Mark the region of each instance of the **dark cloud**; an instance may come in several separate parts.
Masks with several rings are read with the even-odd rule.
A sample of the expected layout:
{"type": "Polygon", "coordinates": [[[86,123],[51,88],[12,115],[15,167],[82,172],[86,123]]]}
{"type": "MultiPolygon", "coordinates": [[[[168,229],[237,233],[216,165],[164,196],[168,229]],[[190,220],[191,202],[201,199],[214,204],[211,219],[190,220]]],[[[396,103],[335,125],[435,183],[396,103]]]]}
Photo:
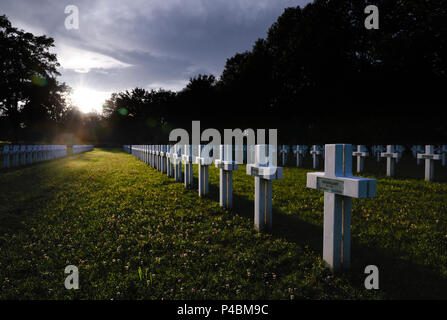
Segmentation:
{"type": "Polygon", "coordinates": [[[265,36],[269,27],[283,11],[287,7],[307,4],[308,0],[293,1],[289,0],[154,0],[147,1],[89,0],[68,1],[62,0],[33,1],[2,0],[2,10],[11,20],[13,24],[37,34],[44,33],[56,39],[56,51],[62,66],[62,80],[67,82],[72,87],[83,85],[95,90],[110,92],[134,87],[155,88],[164,87],[174,89],[181,89],[191,76],[201,73],[211,73],[217,76],[221,73],[227,59],[236,53],[250,49],[257,39],[265,36]],[[80,30],[66,30],[64,26],[65,15],[64,10],[67,5],[77,5],[80,12],[80,30]]]}

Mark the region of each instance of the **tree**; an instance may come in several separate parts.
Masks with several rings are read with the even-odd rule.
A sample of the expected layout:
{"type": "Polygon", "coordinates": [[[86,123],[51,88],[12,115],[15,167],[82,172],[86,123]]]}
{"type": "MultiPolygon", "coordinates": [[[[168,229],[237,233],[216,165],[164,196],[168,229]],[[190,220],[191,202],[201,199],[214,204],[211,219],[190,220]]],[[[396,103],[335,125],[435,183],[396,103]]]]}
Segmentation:
{"type": "Polygon", "coordinates": [[[57,70],[59,66],[56,55],[50,52],[50,48],[54,46],[54,40],[45,36],[37,36],[19,29],[13,27],[5,15],[0,16],[0,114],[7,117],[11,125],[12,132],[7,133],[14,140],[19,140],[18,132],[22,121],[20,113],[23,106],[32,104],[40,94],[47,94],[47,98],[39,97],[41,102],[46,99],[48,104],[43,108],[41,104],[35,107],[42,111],[45,109],[50,112],[55,119],[60,118],[64,103],[61,98],[61,93],[67,90],[67,86],[58,84],[55,78],[59,74],[57,70]],[[37,88],[47,88],[40,90],[37,88]]]}

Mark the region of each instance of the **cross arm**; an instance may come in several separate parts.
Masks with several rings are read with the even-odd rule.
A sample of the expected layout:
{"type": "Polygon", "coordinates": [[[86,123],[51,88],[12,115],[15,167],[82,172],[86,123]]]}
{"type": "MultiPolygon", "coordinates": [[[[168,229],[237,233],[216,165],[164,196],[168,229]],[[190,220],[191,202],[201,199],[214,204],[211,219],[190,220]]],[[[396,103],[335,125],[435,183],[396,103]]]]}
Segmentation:
{"type": "Polygon", "coordinates": [[[246,169],[246,174],[248,175],[257,176],[263,179],[268,180],[278,180],[283,178],[283,168],[281,167],[270,166],[268,167],[262,167],[255,164],[247,164],[246,169]]]}
{"type": "Polygon", "coordinates": [[[236,170],[238,169],[238,165],[236,162],[232,161],[223,161],[219,159],[217,159],[214,161],[216,169],[217,168],[222,169],[226,171],[231,171],[236,170]]]}
{"type": "Polygon", "coordinates": [[[376,197],[376,180],[374,179],[350,176],[344,177],[329,177],[325,176],[324,172],[314,172],[312,173],[307,173],[307,187],[310,188],[333,193],[355,198],[372,198],[376,197]]]}

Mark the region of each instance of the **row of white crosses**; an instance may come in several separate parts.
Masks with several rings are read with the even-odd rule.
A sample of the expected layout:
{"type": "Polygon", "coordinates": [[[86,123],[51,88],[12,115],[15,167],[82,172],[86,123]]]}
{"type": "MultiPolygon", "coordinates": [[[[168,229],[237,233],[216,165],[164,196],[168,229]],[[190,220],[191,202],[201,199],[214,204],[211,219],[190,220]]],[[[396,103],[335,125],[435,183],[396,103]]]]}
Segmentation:
{"type": "Polygon", "coordinates": [[[67,147],[64,145],[4,145],[2,150],[1,155],[3,159],[3,167],[8,168],[22,166],[63,157],[67,156],[67,147]]]}
{"type": "MultiPolygon", "coordinates": [[[[220,205],[228,209],[232,208],[233,203],[232,180],[232,171],[239,169],[237,163],[233,159],[233,149],[232,145],[211,146],[207,145],[185,145],[181,146],[159,145],[133,145],[128,147],[124,146],[124,150],[130,150],[133,155],[142,161],[180,182],[184,183],[185,187],[193,187],[193,165],[198,164],[198,191],[200,198],[209,194],[209,168],[213,163],[213,159],[210,155],[211,149],[218,159],[214,161],[214,166],[220,170],[220,188],[219,193],[220,205]],[[184,174],[182,170],[182,164],[184,168],[184,174]]],[[[247,165],[247,174],[255,176],[255,226],[259,231],[271,228],[272,200],[272,189],[271,180],[282,179],[282,168],[276,167],[271,159],[276,151],[263,145],[259,145],[245,150],[254,151],[255,155],[248,155],[247,159],[255,158],[254,163],[247,165]],[[266,154],[270,151],[269,158],[266,154]]]]}
{"type": "Polygon", "coordinates": [[[74,145],[72,146],[73,154],[77,154],[89,151],[91,151],[95,148],[94,147],[93,145],[74,145]]]}
{"type": "MultiPolygon", "coordinates": [[[[372,179],[353,177],[352,172],[352,145],[325,145],[325,172],[308,173],[307,182],[307,187],[325,191],[324,212],[324,239],[323,258],[326,264],[334,271],[350,267],[350,233],[351,211],[351,198],[374,198],[376,193],[376,180],[372,179]]],[[[162,172],[172,176],[172,171],[179,160],[179,150],[182,150],[181,161],[185,167],[184,182],[186,187],[192,186],[192,167],[195,162],[199,167],[199,196],[205,196],[208,191],[208,168],[213,163],[209,154],[210,150],[208,146],[188,146],[176,147],[165,145],[158,146],[145,145],[143,146],[131,146],[132,154],[141,160],[162,172]]],[[[254,163],[248,163],[246,167],[246,173],[255,177],[255,201],[254,220],[255,228],[260,231],[272,229],[272,181],[283,178],[283,169],[276,166],[276,149],[267,145],[255,145],[254,163]]],[[[239,169],[237,163],[233,161],[231,145],[221,145],[218,151],[220,158],[214,161],[215,165],[220,171],[220,206],[227,208],[232,208],[232,171],[239,169]]],[[[177,178],[181,174],[178,168],[177,178]]]]}
{"type": "MultiPolygon", "coordinates": [[[[400,145],[389,145],[385,146],[379,145],[375,145],[371,147],[372,154],[378,162],[383,158],[387,158],[387,175],[391,177],[395,176],[395,166],[402,157],[405,147],[400,145]]],[[[443,145],[429,152],[435,155],[429,162],[425,161],[428,165],[426,179],[430,181],[433,179],[433,174],[428,174],[433,170],[432,160],[439,160],[436,153],[440,155],[440,160],[442,160],[442,166],[445,166],[447,162],[447,145],[443,145]]],[[[359,145],[354,147],[353,156],[357,158],[357,172],[360,173],[364,171],[364,164],[365,158],[369,157],[370,153],[365,145],[359,145]]],[[[313,168],[316,169],[319,167],[319,159],[324,157],[324,147],[316,145],[314,145],[310,148],[309,152],[312,157],[313,164],[313,168]]],[[[296,167],[302,167],[303,163],[303,159],[307,153],[308,147],[304,145],[295,145],[291,147],[296,157],[296,167]]],[[[411,148],[413,155],[417,160],[417,165],[421,164],[422,159],[427,159],[422,156],[418,156],[418,154],[423,154],[425,150],[422,146],[416,145],[411,148]]],[[[282,161],[282,165],[286,164],[287,155],[291,149],[286,145],[282,145],[278,148],[282,161]]]]}
{"type": "MultiPolygon", "coordinates": [[[[305,145],[292,145],[292,151],[295,155],[296,159],[296,167],[303,167],[303,159],[307,153],[308,147],[305,145]]],[[[320,157],[324,159],[324,146],[313,145],[309,152],[312,157],[313,161],[313,168],[316,169],[319,167],[319,159],[320,157]]],[[[290,151],[290,146],[286,145],[281,145],[279,148],[279,153],[281,157],[281,164],[285,167],[287,160],[287,156],[290,151]]]]}
{"type": "MultiPolygon", "coordinates": [[[[441,165],[445,166],[446,161],[447,146],[440,146],[437,150],[438,154],[436,154],[436,148],[432,145],[425,145],[425,154],[423,147],[418,145],[416,145],[411,148],[412,153],[417,159],[418,166],[421,162],[421,160],[425,160],[425,181],[433,181],[434,177],[434,161],[439,160],[443,160],[441,165]]],[[[388,145],[386,151],[387,152],[382,152],[380,156],[387,159],[387,176],[393,177],[395,174],[395,165],[402,156],[402,152],[404,151],[404,147],[398,146],[388,145]]]]}

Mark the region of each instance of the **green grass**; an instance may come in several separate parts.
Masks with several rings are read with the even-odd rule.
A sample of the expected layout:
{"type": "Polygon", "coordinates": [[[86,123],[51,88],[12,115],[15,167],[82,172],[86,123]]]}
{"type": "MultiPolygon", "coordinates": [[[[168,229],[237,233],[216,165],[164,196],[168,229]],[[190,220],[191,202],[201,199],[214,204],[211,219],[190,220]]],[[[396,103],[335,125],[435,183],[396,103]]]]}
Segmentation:
{"type": "Polygon", "coordinates": [[[210,196],[200,199],[196,189],[185,189],[183,185],[119,150],[96,149],[95,151],[32,166],[0,172],[0,299],[292,299],[384,299],[407,298],[447,298],[447,185],[443,183],[428,183],[413,179],[389,179],[379,175],[367,174],[378,178],[378,195],[376,199],[353,200],[352,235],[352,270],[334,276],[324,267],[321,259],[323,211],[323,193],[305,188],[306,169],[285,168],[283,180],[274,182],[273,217],[273,230],[271,234],[259,234],[253,228],[254,180],[246,175],[244,166],[234,173],[234,211],[221,210],[218,201],[218,169],[210,169],[210,196]],[[364,267],[370,264],[378,265],[380,273],[380,290],[365,290],[363,283],[365,278],[364,267]],[[80,290],[65,290],[65,267],[71,264],[79,266],[80,290]]]}

